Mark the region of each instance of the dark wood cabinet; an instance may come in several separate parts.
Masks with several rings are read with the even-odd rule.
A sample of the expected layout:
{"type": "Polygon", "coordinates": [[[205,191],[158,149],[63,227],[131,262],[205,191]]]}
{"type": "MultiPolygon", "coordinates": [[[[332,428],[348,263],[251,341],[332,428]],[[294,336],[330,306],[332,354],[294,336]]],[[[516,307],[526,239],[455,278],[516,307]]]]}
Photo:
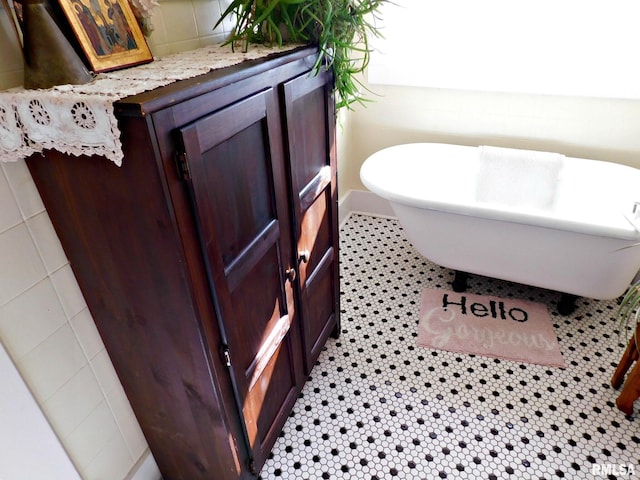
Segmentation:
{"type": "Polygon", "coordinates": [[[115,106],[125,154],[121,169],[104,159],[71,157],[52,150],[27,162],[107,348],[165,480],[254,478],[264,463],[327,337],[339,334],[337,209],[334,106],[330,73],[309,74],[317,53],[312,48],[304,48],[216,71],[119,101],[115,106]]]}
{"type": "Polygon", "coordinates": [[[281,85],[285,113],[286,143],[290,180],[292,188],[292,205],[295,233],[295,245],[299,267],[300,306],[302,318],[306,373],[309,373],[329,334],[333,332],[337,337],[336,322],[339,313],[338,298],[338,226],[335,196],[337,183],[335,146],[334,113],[330,92],[331,85],[327,74],[311,78],[304,74],[281,85]]]}

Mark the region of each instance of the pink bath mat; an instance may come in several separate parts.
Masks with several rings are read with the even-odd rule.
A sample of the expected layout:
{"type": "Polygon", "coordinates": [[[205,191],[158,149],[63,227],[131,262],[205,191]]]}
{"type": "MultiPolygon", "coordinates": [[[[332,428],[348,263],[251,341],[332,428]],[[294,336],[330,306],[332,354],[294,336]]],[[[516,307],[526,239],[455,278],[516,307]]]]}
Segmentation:
{"type": "Polygon", "coordinates": [[[508,360],[565,368],[566,364],[563,359],[547,307],[543,304],[524,300],[460,293],[438,289],[424,289],[421,298],[417,342],[419,346],[455,352],[481,355],[508,360]]]}

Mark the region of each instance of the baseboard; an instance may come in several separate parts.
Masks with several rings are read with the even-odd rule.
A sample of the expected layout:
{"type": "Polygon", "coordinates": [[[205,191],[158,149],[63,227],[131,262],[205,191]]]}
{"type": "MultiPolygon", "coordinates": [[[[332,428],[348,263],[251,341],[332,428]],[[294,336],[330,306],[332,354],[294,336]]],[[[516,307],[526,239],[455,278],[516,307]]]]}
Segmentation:
{"type": "Polygon", "coordinates": [[[143,455],[134,468],[131,474],[127,478],[127,480],[162,480],[162,476],[153,456],[148,449],[143,455]]]}
{"type": "Polygon", "coordinates": [[[339,220],[339,224],[342,225],[352,213],[356,213],[389,218],[396,218],[395,214],[392,209],[390,203],[385,199],[369,191],[357,190],[349,190],[341,199],[338,204],[339,220]]]}

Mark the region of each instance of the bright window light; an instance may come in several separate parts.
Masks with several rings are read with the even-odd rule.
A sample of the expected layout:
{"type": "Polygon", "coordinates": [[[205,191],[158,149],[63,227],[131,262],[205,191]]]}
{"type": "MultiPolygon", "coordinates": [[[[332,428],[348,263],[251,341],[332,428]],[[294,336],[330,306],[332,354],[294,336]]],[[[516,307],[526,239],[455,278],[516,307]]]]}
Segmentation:
{"type": "Polygon", "coordinates": [[[372,41],[375,49],[368,71],[368,83],[474,90],[618,98],[640,98],[640,2],[633,0],[395,0],[383,6],[381,28],[384,38],[372,41]]]}

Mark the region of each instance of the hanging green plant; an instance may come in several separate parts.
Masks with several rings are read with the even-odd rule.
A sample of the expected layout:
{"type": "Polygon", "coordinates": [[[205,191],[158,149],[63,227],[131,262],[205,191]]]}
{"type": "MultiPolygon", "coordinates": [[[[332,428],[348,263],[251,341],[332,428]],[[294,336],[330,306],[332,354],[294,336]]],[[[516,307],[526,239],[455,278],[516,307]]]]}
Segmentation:
{"type": "Polygon", "coordinates": [[[616,315],[619,320],[620,333],[635,337],[636,347],[640,346],[640,340],[638,337],[638,331],[640,328],[640,280],[637,280],[629,286],[623,297],[617,310],[616,315]]]}
{"type": "Polygon", "coordinates": [[[235,46],[240,45],[245,51],[251,43],[276,44],[280,46],[288,42],[317,44],[320,54],[313,69],[317,74],[323,69],[333,69],[335,81],[336,108],[349,107],[355,102],[362,103],[368,101],[361,94],[361,89],[366,88],[358,77],[366,68],[369,62],[371,50],[369,39],[373,36],[381,36],[376,24],[379,20],[379,8],[389,0],[233,0],[216,24],[216,28],[227,17],[233,18],[235,26],[228,42],[235,46]]]}

